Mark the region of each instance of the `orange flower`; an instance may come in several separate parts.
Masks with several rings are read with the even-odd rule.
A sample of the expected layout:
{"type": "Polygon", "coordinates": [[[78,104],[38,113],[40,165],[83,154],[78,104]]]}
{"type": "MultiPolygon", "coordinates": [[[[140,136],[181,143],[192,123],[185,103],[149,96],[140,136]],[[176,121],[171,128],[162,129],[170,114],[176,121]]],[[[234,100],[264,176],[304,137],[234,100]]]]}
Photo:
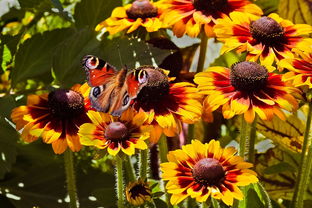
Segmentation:
{"type": "Polygon", "coordinates": [[[170,137],[177,135],[181,130],[181,122],[192,124],[200,119],[202,111],[202,107],[200,102],[202,97],[198,92],[197,88],[193,84],[185,82],[171,83],[167,75],[169,72],[161,69],[155,68],[151,66],[145,67],[146,72],[147,71],[149,79],[148,83],[139,93],[133,105],[135,110],[145,112],[148,116],[148,123],[153,125],[150,141],[153,143],[157,142],[162,133],[170,137]]]}
{"type": "Polygon", "coordinates": [[[16,129],[22,131],[21,136],[22,139],[27,142],[32,142],[36,140],[41,136],[44,142],[52,145],[53,150],[57,154],[62,154],[68,147],[75,152],[80,150],[81,146],[78,135],[78,127],[82,124],[90,121],[86,113],[87,111],[84,105],[83,91],[84,87],[80,87],[80,85],[76,85],[70,90],[58,89],[50,93],[46,93],[41,95],[28,95],[27,106],[21,106],[12,110],[11,118],[16,125],[16,129]]]}
{"type": "Polygon", "coordinates": [[[145,28],[149,32],[154,32],[164,27],[162,22],[159,18],[162,12],[162,8],[158,8],[158,3],[151,2],[148,0],[137,0],[130,4],[123,7],[118,7],[113,10],[111,17],[102,22],[96,26],[96,31],[103,30],[101,29],[106,28],[108,32],[112,35],[124,30],[128,31],[125,33],[130,33],[138,29],[140,26],[145,28]]]}
{"type": "Polygon", "coordinates": [[[207,72],[202,72],[195,75],[194,81],[198,84],[198,88],[202,94],[207,95],[204,101],[204,108],[208,109],[212,112],[222,106],[222,110],[224,118],[229,119],[238,114],[244,114],[245,120],[250,123],[254,120],[256,112],[262,120],[270,120],[275,115],[285,120],[285,116],[281,109],[292,111],[296,110],[298,107],[298,102],[290,93],[299,91],[297,89],[286,85],[282,80],[282,75],[279,74],[269,73],[265,67],[261,66],[254,62],[241,62],[233,65],[230,69],[222,67],[210,67],[207,72]]]}
{"type": "Polygon", "coordinates": [[[294,56],[291,50],[295,49],[306,50],[311,50],[312,40],[311,38],[305,38],[308,34],[312,32],[312,26],[304,24],[294,24],[287,20],[282,19],[276,14],[271,14],[267,17],[261,17],[249,16],[239,12],[234,12],[230,14],[230,18],[219,19],[217,24],[214,28],[217,38],[224,43],[221,53],[224,53],[235,49],[239,52],[247,52],[247,60],[252,61],[256,61],[260,59],[261,64],[265,65],[271,72],[273,70],[272,65],[274,61],[278,62],[285,58],[293,58],[294,56]]]}
{"type": "Polygon", "coordinates": [[[212,27],[216,24],[216,19],[221,18],[225,18],[230,13],[234,11],[241,11],[245,13],[244,15],[252,14],[257,15],[262,15],[262,11],[259,7],[254,4],[252,4],[247,0],[161,0],[160,3],[161,7],[165,9],[162,16],[166,25],[173,25],[173,30],[174,34],[178,37],[182,37],[185,33],[192,37],[197,37],[203,27],[205,32],[208,37],[214,37],[215,35],[212,30],[212,27]]]}
{"type": "Polygon", "coordinates": [[[166,186],[168,193],[172,194],[170,201],[172,205],[176,205],[189,196],[196,199],[199,202],[205,202],[209,196],[221,200],[228,205],[232,205],[234,199],[242,200],[244,196],[238,186],[244,186],[258,182],[255,172],[249,169],[253,166],[252,163],[244,162],[243,158],[235,155],[236,151],[233,147],[221,148],[219,141],[212,140],[207,144],[203,144],[197,140],[193,140],[191,144],[186,145],[182,147],[182,150],[171,151],[167,156],[169,162],[163,163],[161,164],[162,176],[163,180],[169,180],[166,186]]]}

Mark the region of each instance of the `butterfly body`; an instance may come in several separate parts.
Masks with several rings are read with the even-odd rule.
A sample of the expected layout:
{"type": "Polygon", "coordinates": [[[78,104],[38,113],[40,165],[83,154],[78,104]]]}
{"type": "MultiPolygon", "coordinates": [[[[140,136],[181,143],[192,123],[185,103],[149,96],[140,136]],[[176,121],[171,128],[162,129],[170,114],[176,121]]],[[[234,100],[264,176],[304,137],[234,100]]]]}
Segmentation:
{"type": "Polygon", "coordinates": [[[148,80],[148,73],[144,69],[127,71],[126,69],[122,69],[118,71],[112,66],[106,62],[94,56],[88,55],[83,58],[83,66],[85,70],[87,77],[88,83],[91,88],[89,96],[91,103],[92,107],[99,111],[104,112],[108,112],[115,116],[120,116],[121,113],[128,108],[133,101],[137,96],[141,89],[147,84],[148,80]]]}

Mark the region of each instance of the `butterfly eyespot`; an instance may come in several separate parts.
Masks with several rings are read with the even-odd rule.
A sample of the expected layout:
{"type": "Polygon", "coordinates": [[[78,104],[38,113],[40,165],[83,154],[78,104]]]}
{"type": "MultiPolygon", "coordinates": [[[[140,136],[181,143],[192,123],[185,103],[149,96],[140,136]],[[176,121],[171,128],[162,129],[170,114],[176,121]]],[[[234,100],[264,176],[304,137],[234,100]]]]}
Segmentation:
{"type": "Polygon", "coordinates": [[[96,88],[95,86],[92,90],[92,95],[96,98],[100,95],[101,91],[101,89],[98,85],[96,88]]]}
{"type": "Polygon", "coordinates": [[[126,95],[123,100],[123,106],[125,106],[129,103],[130,99],[129,95],[126,95]]]}
{"type": "Polygon", "coordinates": [[[147,72],[145,70],[141,70],[139,73],[138,78],[139,83],[141,84],[147,82],[147,78],[148,78],[147,72]]]}
{"type": "Polygon", "coordinates": [[[98,66],[99,62],[99,59],[96,57],[91,57],[87,59],[85,65],[86,63],[86,67],[88,67],[90,69],[94,69],[98,66]]]}

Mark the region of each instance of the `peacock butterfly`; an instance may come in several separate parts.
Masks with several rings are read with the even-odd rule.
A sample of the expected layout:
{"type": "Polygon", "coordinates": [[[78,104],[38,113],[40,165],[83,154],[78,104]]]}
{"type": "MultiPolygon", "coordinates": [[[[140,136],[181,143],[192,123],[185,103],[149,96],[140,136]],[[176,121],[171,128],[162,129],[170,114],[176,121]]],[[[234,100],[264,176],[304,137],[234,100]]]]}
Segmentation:
{"type": "Polygon", "coordinates": [[[136,97],[142,88],[147,84],[148,80],[148,74],[146,70],[142,67],[129,71],[126,69],[122,69],[118,71],[111,65],[105,61],[95,56],[87,55],[82,59],[82,64],[87,76],[88,83],[91,88],[89,96],[91,103],[92,107],[99,111],[104,112],[110,112],[114,116],[120,116],[122,112],[128,108],[136,97]]]}

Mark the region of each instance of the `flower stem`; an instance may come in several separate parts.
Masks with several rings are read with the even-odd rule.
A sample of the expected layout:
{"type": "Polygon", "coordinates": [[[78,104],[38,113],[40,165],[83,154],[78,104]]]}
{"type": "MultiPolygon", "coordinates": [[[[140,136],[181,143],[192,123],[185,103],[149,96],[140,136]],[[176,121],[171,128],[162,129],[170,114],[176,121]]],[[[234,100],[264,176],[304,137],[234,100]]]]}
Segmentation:
{"type": "Polygon", "coordinates": [[[159,149],[160,159],[161,163],[167,162],[168,147],[167,144],[167,137],[163,134],[160,138],[158,143],[159,147],[159,149]]]}
{"type": "Polygon", "coordinates": [[[200,51],[198,60],[197,71],[198,72],[202,72],[203,70],[206,57],[206,53],[207,49],[208,38],[205,33],[203,33],[201,34],[200,51]]]}
{"type": "Polygon", "coordinates": [[[124,207],[124,203],[123,186],[124,188],[123,179],[123,171],[122,162],[123,162],[121,158],[117,154],[116,159],[116,164],[117,180],[117,188],[118,204],[118,208],[122,208],[124,207]]]}
{"type": "MultiPolygon", "coordinates": [[[[158,144],[159,146],[159,150],[161,164],[162,163],[169,161],[167,159],[168,149],[167,142],[167,138],[163,133],[159,140],[158,144]]],[[[166,184],[163,180],[163,189],[165,193],[165,196],[167,204],[169,208],[172,207],[170,203],[170,199],[169,195],[166,190],[165,185],[166,184]]]]}
{"type": "Polygon", "coordinates": [[[140,153],[140,164],[139,162],[140,166],[140,178],[144,180],[145,179],[147,178],[147,173],[148,157],[148,149],[144,150],[141,150],[140,153]]]}
{"type": "Polygon", "coordinates": [[[66,177],[67,187],[67,191],[69,196],[70,202],[70,208],[78,208],[79,206],[79,202],[77,194],[76,183],[74,167],[73,160],[74,160],[72,151],[68,149],[64,154],[64,160],[66,177]]]}
{"type": "Polygon", "coordinates": [[[125,163],[125,168],[128,175],[127,175],[130,182],[131,180],[131,182],[136,180],[136,178],[133,166],[131,162],[131,157],[129,156],[127,156],[124,165],[125,163]]]}
{"type": "Polygon", "coordinates": [[[243,158],[245,157],[246,147],[246,142],[248,138],[247,137],[247,122],[245,120],[243,114],[242,117],[241,126],[240,135],[239,152],[239,156],[243,157],[243,158]]]}
{"type": "Polygon", "coordinates": [[[195,128],[194,124],[189,124],[188,127],[188,133],[186,141],[187,145],[188,143],[189,145],[194,138],[194,132],[195,128]]]}
{"type": "Polygon", "coordinates": [[[272,208],[272,205],[271,200],[268,193],[267,192],[263,186],[259,181],[257,184],[261,192],[261,194],[263,197],[265,203],[265,207],[270,208],[272,208]]]}
{"type": "Polygon", "coordinates": [[[255,118],[251,126],[249,141],[249,145],[248,158],[248,162],[253,163],[255,162],[255,149],[256,133],[257,117],[256,115],[255,118]]]}
{"type": "Polygon", "coordinates": [[[304,139],[301,156],[301,161],[296,184],[294,193],[291,207],[296,208],[302,208],[303,206],[304,197],[306,189],[308,184],[307,181],[309,181],[308,178],[310,176],[312,159],[312,148],[311,143],[312,137],[309,136],[310,132],[311,125],[312,109],[312,104],[310,101],[309,106],[308,115],[306,123],[306,126],[304,134],[304,139]],[[306,154],[308,150],[309,150],[308,154],[306,154]]]}

